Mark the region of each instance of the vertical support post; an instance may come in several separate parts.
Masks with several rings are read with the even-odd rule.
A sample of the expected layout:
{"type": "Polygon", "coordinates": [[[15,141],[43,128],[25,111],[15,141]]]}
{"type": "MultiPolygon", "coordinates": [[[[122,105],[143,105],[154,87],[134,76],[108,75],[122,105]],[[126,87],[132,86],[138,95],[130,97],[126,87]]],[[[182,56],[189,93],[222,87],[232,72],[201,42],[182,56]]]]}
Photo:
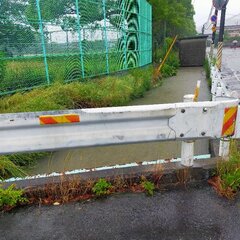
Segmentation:
{"type": "Polygon", "coordinates": [[[109,56],[108,45],[107,34],[106,19],[106,0],[102,0],[102,4],[104,17],[104,37],[105,45],[106,61],[106,70],[109,75],[109,56]]]}
{"type": "Polygon", "coordinates": [[[139,52],[139,62],[138,66],[141,67],[143,64],[142,65],[143,61],[143,57],[142,46],[143,48],[142,43],[142,34],[143,36],[142,29],[143,29],[142,26],[141,17],[142,19],[142,7],[141,0],[138,0],[139,7],[138,20],[138,40],[139,44],[138,45],[138,49],[137,49],[139,52]]]}
{"type": "Polygon", "coordinates": [[[148,63],[152,62],[153,59],[151,58],[153,58],[152,53],[153,42],[152,33],[152,7],[149,3],[150,18],[149,19],[149,32],[150,36],[149,34],[150,41],[149,39],[150,44],[149,49],[150,56],[149,57],[149,61],[148,63]]]}
{"type": "Polygon", "coordinates": [[[39,26],[41,37],[41,42],[43,54],[44,61],[45,71],[46,76],[47,84],[50,85],[50,81],[49,74],[47,58],[46,49],[45,41],[44,36],[43,25],[41,11],[40,5],[39,1],[41,0],[36,0],[36,4],[38,15],[39,26]]]}
{"type": "Polygon", "coordinates": [[[216,22],[214,24],[212,30],[213,28],[212,35],[212,41],[210,51],[210,57],[211,61],[213,57],[213,52],[215,44],[216,32],[217,23],[218,11],[219,10],[215,9],[215,14],[214,14],[216,17],[216,22]]]}
{"type": "Polygon", "coordinates": [[[78,39],[80,54],[81,68],[82,72],[82,76],[83,80],[85,78],[84,67],[83,49],[82,46],[81,31],[80,21],[79,8],[79,0],[76,0],[76,4],[75,2],[76,7],[77,21],[78,37],[78,39]]]}
{"type": "Polygon", "coordinates": [[[127,69],[127,40],[126,33],[125,18],[125,0],[122,0],[122,17],[123,15],[122,20],[122,27],[124,42],[124,69],[127,69]]]}
{"type": "MultiPolygon", "coordinates": [[[[184,166],[189,167],[193,166],[194,154],[194,141],[184,141],[182,142],[181,151],[181,164],[184,166]]],[[[193,94],[189,94],[184,96],[184,102],[193,102],[194,100],[194,96],[193,94]]]]}
{"type": "Polygon", "coordinates": [[[223,7],[221,11],[221,20],[220,24],[219,39],[218,43],[217,60],[217,64],[216,64],[219,71],[221,71],[222,65],[222,57],[223,43],[224,35],[225,21],[226,11],[227,1],[226,3],[223,7]]]}
{"type": "Polygon", "coordinates": [[[221,159],[228,160],[230,151],[230,139],[226,138],[225,138],[221,140],[220,139],[219,152],[219,156],[223,158],[221,159]]]}
{"type": "Polygon", "coordinates": [[[53,51],[52,38],[52,32],[49,33],[50,37],[50,40],[51,52],[53,55],[53,51]]]}
{"type": "Polygon", "coordinates": [[[68,54],[69,52],[69,41],[68,30],[66,30],[66,37],[67,49],[68,54]]]}

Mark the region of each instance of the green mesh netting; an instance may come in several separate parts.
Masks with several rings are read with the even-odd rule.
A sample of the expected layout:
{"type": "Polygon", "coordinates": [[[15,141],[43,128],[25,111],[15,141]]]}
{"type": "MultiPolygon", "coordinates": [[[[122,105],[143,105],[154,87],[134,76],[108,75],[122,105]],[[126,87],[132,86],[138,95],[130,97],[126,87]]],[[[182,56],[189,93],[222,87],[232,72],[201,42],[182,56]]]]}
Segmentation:
{"type": "Polygon", "coordinates": [[[142,66],[151,63],[152,59],[152,10],[150,5],[144,0],[26,0],[11,1],[13,0],[0,0],[0,95],[6,94],[39,86],[51,84],[55,81],[66,82],[77,80],[83,81],[86,78],[142,66]]]}

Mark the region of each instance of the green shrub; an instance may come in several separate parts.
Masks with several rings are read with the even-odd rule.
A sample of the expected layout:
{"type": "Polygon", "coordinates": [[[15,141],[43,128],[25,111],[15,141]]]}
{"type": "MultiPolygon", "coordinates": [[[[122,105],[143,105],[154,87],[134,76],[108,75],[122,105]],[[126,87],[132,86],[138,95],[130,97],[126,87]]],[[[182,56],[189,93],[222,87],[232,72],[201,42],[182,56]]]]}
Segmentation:
{"type": "Polygon", "coordinates": [[[0,188],[0,209],[2,209],[7,206],[13,207],[20,203],[24,203],[28,201],[27,200],[24,196],[23,198],[23,190],[16,190],[13,184],[6,189],[0,188]]]}
{"type": "Polygon", "coordinates": [[[109,191],[112,186],[110,182],[109,184],[105,179],[100,178],[96,183],[93,188],[94,189],[92,189],[94,193],[98,196],[104,196],[109,194],[111,192],[109,191]]]}

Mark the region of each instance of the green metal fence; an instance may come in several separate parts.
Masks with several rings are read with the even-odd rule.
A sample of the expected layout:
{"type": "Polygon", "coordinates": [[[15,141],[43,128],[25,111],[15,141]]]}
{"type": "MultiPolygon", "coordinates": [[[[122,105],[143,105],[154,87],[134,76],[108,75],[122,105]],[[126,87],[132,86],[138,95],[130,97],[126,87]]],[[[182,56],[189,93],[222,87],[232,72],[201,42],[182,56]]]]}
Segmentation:
{"type": "Polygon", "coordinates": [[[143,66],[152,62],[152,10],[150,4],[143,0],[22,0],[14,1],[8,0],[0,0],[0,95],[11,93],[21,90],[30,89],[42,85],[48,85],[56,81],[65,82],[76,81],[83,81],[87,78],[133,68],[143,66]]]}

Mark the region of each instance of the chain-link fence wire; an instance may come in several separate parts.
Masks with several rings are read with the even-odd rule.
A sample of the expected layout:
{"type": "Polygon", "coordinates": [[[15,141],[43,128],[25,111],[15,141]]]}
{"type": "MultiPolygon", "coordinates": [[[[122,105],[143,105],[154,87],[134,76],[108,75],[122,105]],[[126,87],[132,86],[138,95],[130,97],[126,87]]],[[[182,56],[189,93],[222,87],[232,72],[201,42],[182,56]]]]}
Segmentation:
{"type": "Polygon", "coordinates": [[[21,90],[30,89],[42,85],[48,85],[56,81],[62,82],[79,81],[84,81],[84,79],[114,72],[143,66],[152,62],[152,10],[150,5],[144,0],[23,0],[13,1],[9,0],[0,0],[0,95],[11,93],[21,90]]]}

